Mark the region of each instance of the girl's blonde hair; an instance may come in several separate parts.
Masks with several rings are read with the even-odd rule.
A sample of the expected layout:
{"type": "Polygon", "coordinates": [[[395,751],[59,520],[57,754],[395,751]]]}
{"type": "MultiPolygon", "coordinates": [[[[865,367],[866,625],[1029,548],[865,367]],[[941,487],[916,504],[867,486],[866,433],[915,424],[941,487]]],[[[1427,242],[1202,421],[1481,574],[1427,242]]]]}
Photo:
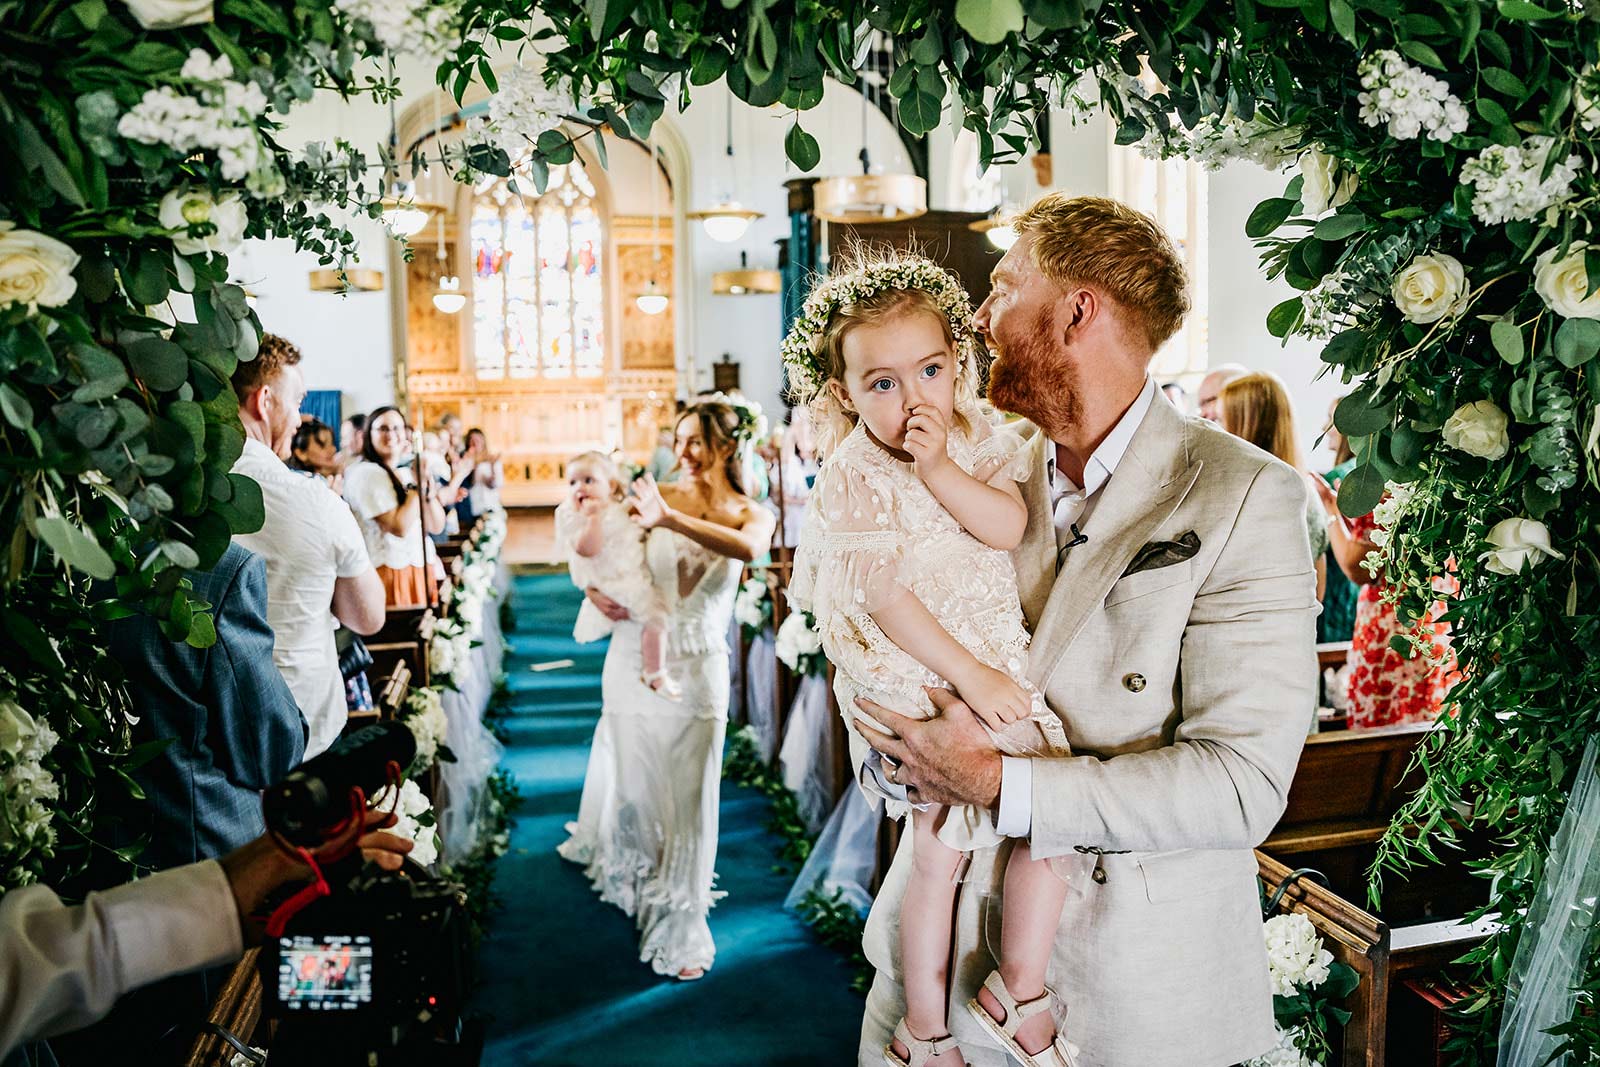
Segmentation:
{"type": "Polygon", "coordinates": [[[962,320],[958,322],[947,307],[951,301],[917,285],[872,287],[871,278],[927,263],[922,257],[902,254],[894,250],[858,246],[847,251],[846,271],[827,283],[847,293],[860,292],[834,305],[819,333],[815,352],[823,380],[807,405],[813,421],[815,449],[819,456],[827,456],[854,428],[859,416],[848,410],[826,383],[845,380],[844,342],[850,332],[861,326],[879,324],[904,315],[927,313],[936,318],[957,363],[954,410],[955,421],[962,432],[970,434],[974,422],[982,420],[979,397],[980,355],[986,351],[976,340],[970,322],[970,303],[960,300],[962,320]]]}
{"type": "Polygon", "coordinates": [[[1226,383],[1219,394],[1222,427],[1230,433],[1266,451],[1298,469],[1304,468],[1299,446],[1289,394],[1281,379],[1268,372],[1255,372],[1226,383]]]}
{"type": "Polygon", "coordinates": [[[589,464],[598,468],[611,484],[612,490],[611,494],[614,499],[619,501],[625,498],[627,488],[622,483],[618,467],[614,460],[608,454],[591,450],[582,452],[570,458],[565,465],[568,470],[580,464],[589,464]]]}

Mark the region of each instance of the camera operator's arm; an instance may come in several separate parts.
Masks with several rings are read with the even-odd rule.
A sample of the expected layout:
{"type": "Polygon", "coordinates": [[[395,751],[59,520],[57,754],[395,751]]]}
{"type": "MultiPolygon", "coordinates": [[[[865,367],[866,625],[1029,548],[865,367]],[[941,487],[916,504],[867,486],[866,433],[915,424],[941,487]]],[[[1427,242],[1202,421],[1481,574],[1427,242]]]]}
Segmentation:
{"type": "MultiPolygon", "coordinates": [[[[49,888],[36,885],[8,891],[0,900],[0,1059],[21,1042],[52,1036],[86,1026],[103,1016],[122,994],[169,976],[236,960],[244,948],[244,918],[256,912],[274,889],[306,878],[309,870],[262,837],[217,860],[162,871],[129,884],[90,895],[81,906],[68,907],[49,888]]],[[[365,857],[390,870],[397,869],[413,843],[377,828],[393,824],[392,815],[369,811],[361,845],[365,857]]]]}

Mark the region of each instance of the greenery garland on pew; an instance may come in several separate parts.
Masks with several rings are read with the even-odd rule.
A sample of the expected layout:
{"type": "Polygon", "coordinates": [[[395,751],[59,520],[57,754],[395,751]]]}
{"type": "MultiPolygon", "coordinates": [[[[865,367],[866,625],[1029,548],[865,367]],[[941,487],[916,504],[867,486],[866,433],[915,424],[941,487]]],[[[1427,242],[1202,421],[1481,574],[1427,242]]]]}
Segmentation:
{"type": "MultiPolygon", "coordinates": [[[[1501,930],[1470,956],[1478,989],[1451,1045],[1463,1063],[1490,1059],[1512,956],[1582,752],[1600,724],[1600,657],[1583,654],[1600,640],[1596,531],[1600,529],[1600,360],[1600,190],[1594,167],[1600,121],[1600,5],[1593,0],[1176,0],[860,0],[832,5],[764,0],[697,5],[621,0],[559,0],[538,5],[549,26],[534,34],[552,81],[576,100],[603,100],[636,135],[698,85],[720,80],[749,104],[793,109],[786,150],[800,169],[815,167],[821,152],[798,115],[821,101],[824,76],[851,83],[875,31],[889,42],[900,123],[913,135],[934,129],[949,103],[978,138],[984,163],[1026,151],[1045,107],[1097,98],[1118,123],[1118,142],[1217,162],[1240,156],[1301,171],[1252,214],[1246,231],[1262,241],[1265,269],[1302,291],[1268,317],[1273,335],[1325,338],[1322,360],[1355,388],[1336,413],[1359,461],[1339,491],[1345,514],[1364,515],[1388,496],[1386,541],[1375,561],[1405,618],[1424,616],[1445,573],[1460,586],[1447,602],[1463,681],[1419,758],[1427,780],[1383,840],[1373,878],[1433,862],[1468,830],[1495,843],[1495,856],[1478,866],[1501,930]]],[[[1575,997],[1565,1048],[1582,1060],[1600,1055],[1600,1017],[1585,991],[1575,997]]],[[[463,0],[463,21],[492,31],[506,23],[504,0],[463,0]]],[[[1600,947],[1589,945],[1581,989],[1600,984],[1600,947]]]]}

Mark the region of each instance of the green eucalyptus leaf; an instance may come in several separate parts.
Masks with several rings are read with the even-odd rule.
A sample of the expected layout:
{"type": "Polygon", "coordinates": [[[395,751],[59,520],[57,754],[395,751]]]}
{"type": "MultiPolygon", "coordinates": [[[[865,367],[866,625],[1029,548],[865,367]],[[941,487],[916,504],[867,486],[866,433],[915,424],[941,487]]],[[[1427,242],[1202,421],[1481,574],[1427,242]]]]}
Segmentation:
{"type": "Polygon", "coordinates": [[[1370,513],[1382,499],[1385,491],[1386,479],[1377,468],[1369,464],[1361,464],[1352,469],[1341,481],[1338,492],[1338,504],[1340,513],[1348,517],[1359,517],[1370,513]]]}
{"type": "Polygon", "coordinates": [[[817,140],[796,122],[792,125],[785,138],[785,151],[787,156],[800,171],[807,172],[812,170],[820,163],[821,151],[817,140]]]}
{"type": "Polygon", "coordinates": [[[260,529],[264,522],[265,514],[261,487],[252,479],[242,474],[228,473],[227,480],[233,490],[229,500],[215,502],[214,508],[226,518],[233,533],[253,533],[260,529]]]}
{"type": "Polygon", "coordinates": [[[1333,215],[1320,220],[1314,229],[1314,236],[1323,241],[1336,241],[1345,239],[1368,228],[1371,222],[1366,216],[1358,212],[1333,215]]]}
{"type": "Polygon", "coordinates": [[[1490,326],[1491,341],[1494,347],[1504,361],[1513,366],[1520,365],[1525,356],[1524,341],[1520,328],[1513,322],[1505,320],[1498,320],[1490,326]]]}
{"type": "Polygon", "coordinates": [[[955,11],[956,23],[974,39],[985,44],[1000,44],[1010,33],[1020,33],[1024,26],[1024,13],[1020,0],[958,0],[955,11]]]}
{"type": "Polygon", "coordinates": [[[1600,320],[1575,318],[1565,320],[1555,333],[1553,347],[1556,358],[1566,367],[1574,368],[1585,364],[1600,351],[1600,320]]]}
{"type": "Polygon", "coordinates": [[[1269,312],[1266,321],[1269,335],[1280,338],[1286,338],[1300,322],[1304,313],[1303,298],[1295,297],[1277,304],[1269,312]]]}
{"type": "MultiPolygon", "coordinates": [[[[1352,438],[1369,436],[1388,428],[1392,423],[1395,409],[1392,401],[1378,403],[1370,391],[1363,388],[1351,393],[1340,400],[1334,410],[1334,425],[1345,435],[1352,438]]],[[[1363,514],[1364,512],[1350,513],[1345,514],[1363,514]]]]}
{"type": "Polygon", "coordinates": [[[1252,211],[1245,224],[1246,236],[1256,239],[1267,237],[1286,221],[1296,207],[1296,201],[1283,198],[1273,198],[1262,202],[1252,211]]]}
{"type": "Polygon", "coordinates": [[[159,391],[174,391],[188,379],[188,356],[178,345],[159,337],[151,336],[134,342],[127,347],[129,362],[134,373],[148,388],[159,391]]]}
{"type": "Polygon", "coordinates": [[[40,517],[35,523],[35,529],[40,539],[67,565],[93,578],[107,580],[115,575],[115,567],[111,558],[101,546],[91,531],[82,530],[62,515],[40,517]]]}

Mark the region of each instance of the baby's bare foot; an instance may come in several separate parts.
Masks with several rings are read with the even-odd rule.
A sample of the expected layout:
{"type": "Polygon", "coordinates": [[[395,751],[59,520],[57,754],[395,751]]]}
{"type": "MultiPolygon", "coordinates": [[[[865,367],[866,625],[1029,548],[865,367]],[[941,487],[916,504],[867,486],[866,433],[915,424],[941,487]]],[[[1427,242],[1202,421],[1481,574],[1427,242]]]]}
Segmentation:
{"type": "MultiPolygon", "coordinates": [[[[1030,1054],[1036,1054],[1048,1049],[1055,1035],[1055,1023],[1051,1013],[1046,1010],[1026,1020],[1017,1031],[1015,1037],[1022,1049],[1030,1054]]],[[[987,987],[979,988],[977,999],[980,1005],[993,1019],[1003,1024],[1006,1020],[1006,1012],[987,987]]],[[[1044,994],[1042,989],[1030,996],[1022,996],[1017,999],[1025,1001],[1044,994]]]]}

